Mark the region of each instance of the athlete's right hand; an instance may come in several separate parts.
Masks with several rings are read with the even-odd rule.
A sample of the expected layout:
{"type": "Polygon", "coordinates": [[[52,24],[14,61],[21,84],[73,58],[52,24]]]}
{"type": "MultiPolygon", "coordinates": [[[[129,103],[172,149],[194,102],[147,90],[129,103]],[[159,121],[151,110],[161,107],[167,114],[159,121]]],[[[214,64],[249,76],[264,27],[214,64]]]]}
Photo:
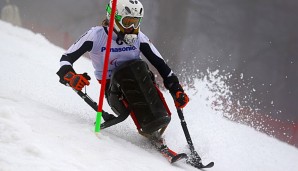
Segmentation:
{"type": "Polygon", "coordinates": [[[80,91],[85,86],[91,84],[89,83],[91,82],[87,81],[91,79],[89,75],[87,73],[81,74],[75,74],[74,72],[70,71],[64,76],[64,79],[70,86],[76,90],[80,91]]]}
{"type": "Polygon", "coordinates": [[[175,102],[175,106],[178,108],[180,108],[180,109],[185,107],[189,101],[189,99],[186,93],[182,91],[177,91],[175,95],[177,96],[173,96],[175,102]]]}

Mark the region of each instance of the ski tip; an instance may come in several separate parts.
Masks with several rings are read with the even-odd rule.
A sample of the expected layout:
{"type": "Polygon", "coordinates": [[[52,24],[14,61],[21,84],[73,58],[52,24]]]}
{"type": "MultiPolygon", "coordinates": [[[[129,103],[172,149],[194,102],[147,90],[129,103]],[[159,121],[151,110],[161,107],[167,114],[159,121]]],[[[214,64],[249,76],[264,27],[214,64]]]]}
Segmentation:
{"type": "Polygon", "coordinates": [[[172,163],[176,163],[175,162],[185,158],[187,158],[187,154],[183,153],[179,153],[181,154],[178,154],[172,158],[170,162],[172,163]]]}
{"type": "Polygon", "coordinates": [[[202,165],[201,169],[202,168],[210,168],[214,166],[214,162],[210,162],[210,163],[206,165],[202,165]]]}

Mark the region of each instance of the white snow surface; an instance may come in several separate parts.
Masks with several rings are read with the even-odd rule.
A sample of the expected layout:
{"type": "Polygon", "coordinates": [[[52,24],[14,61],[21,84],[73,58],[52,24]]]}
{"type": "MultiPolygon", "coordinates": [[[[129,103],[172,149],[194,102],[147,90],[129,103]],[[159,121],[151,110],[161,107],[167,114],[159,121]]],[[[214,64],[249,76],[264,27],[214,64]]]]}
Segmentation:
{"type": "MultiPolygon", "coordinates": [[[[53,45],[41,35],[0,21],[0,110],[0,171],[56,171],[125,170],[149,171],[156,170],[164,171],[197,170],[181,161],[171,164],[160,154],[154,149],[146,139],[138,134],[133,122],[130,117],[125,121],[113,127],[101,131],[99,135],[95,134],[93,125],[96,113],[70,88],[59,83],[56,73],[59,68],[59,61],[64,50],[53,45]]],[[[206,86],[208,81],[204,80],[197,80],[195,84],[196,90],[186,90],[190,97],[190,102],[184,110],[185,117],[195,148],[202,158],[204,163],[215,161],[215,166],[207,170],[230,171],[258,171],[293,171],[298,169],[298,149],[286,144],[246,126],[232,122],[224,118],[222,113],[211,108],[210,100],[214,95],[214,91],[210,91],[206,86]]],[[[172,120],[164,136],[169,147],[178,152],[189,152],[179,119],[169,93],[163,92],[172,112],[172,120]]],[[[93,75],[93,68],[91,62],[84,58],[80,58],[75,64],[75,68],[78,73],[88,72],[92,77],[91,84],[87,89],[87,93],[97,102],[100,87],[93,75]]],[[[103,109],[112,112],[105,101],[103,109]]]]}

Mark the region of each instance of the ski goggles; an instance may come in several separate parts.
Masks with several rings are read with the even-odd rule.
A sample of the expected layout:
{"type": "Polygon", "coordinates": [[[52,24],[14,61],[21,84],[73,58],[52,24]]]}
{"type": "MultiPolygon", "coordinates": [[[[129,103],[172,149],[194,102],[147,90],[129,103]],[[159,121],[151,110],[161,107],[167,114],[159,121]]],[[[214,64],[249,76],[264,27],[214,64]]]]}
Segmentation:
{"type": "Polygon", "coordinates": [[[141,21],[141,18],[139,17],[135,17],[125,16],[127,17],[123,17],[119,23],[125,28],[129,28],[133,26],[135,28],[133,29],[137,29],[140,25],[141,21]]]}
{"type": "MultiPolygon", "coordinates": [[[[128,16],[122,17],[121,15],[115,14],[115,20],[124,28],[129,28],[133,26],[134,29],[137,29],[139,27],[142,20],[142,17],[136,17],[128,16]]],[[[106,9],[109,14],[111,15],[111,8],[108,4],[106,8],[106,9]]]]}

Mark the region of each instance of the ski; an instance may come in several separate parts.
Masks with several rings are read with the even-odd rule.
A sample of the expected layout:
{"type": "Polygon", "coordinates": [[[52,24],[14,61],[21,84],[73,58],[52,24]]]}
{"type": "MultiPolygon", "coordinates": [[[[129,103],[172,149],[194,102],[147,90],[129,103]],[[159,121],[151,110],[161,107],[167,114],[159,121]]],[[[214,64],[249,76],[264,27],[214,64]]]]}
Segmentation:
{"type": "Polygon", "coordinates": [[[166,145],[164,140],[163,138],[157,139],[158,138],[153,138],[152,140],[151,138],[151,142],[158,151],[171,163],[174,163],[182,159],[187,159],[187,154],[183,153],[177,153],[172,150],[166,145]]]}
{"type": "Polygon", "coordinates": [[[160,153],[164,155],[163,156],[167,158],[170,163],[174,163],[182,159],[186,159],[187,157],[188,156],[184,153],[180,153],[178,154],[171,150],[167,147],[163,148],[165,149],[161,149],[160,153]]]}
{"type": "Polygon", "coordinates": [[[188,155],[184,153],[177,153],[172,150],[165,144],[165,140],[163,138],[159,138],[159,139],[155,137],[156,138],[151,138],[151,142],[158,151],[171,163],[174,163],[182,159],[186,159],[186,164],[188,164],[198,169],[210,168],[214,166],[214,162],[211,162],[206,165],[202,164],[202,161],[199,155],[195,152],[189,155],[188,155]]]}

